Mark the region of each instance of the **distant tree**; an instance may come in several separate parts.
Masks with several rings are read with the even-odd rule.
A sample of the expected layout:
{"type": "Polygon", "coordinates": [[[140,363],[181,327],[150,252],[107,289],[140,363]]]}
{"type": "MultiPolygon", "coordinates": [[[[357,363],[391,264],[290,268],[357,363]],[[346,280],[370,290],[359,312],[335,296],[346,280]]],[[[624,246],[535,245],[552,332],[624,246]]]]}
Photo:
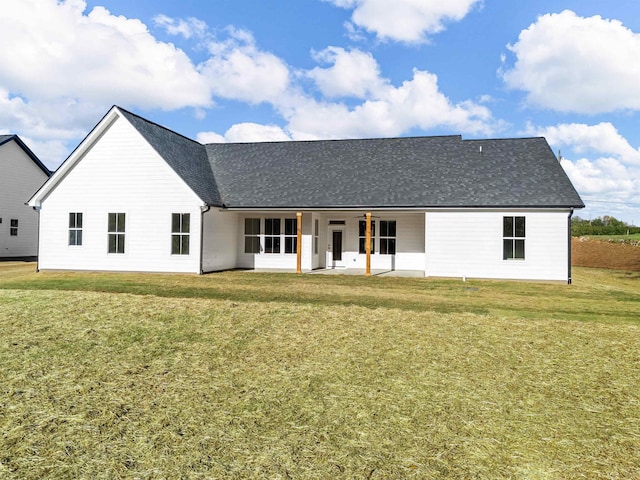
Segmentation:
{"type": "Polygon", "coordinates": [[[605,215],[605,216],[587,220],[578,216],[572,217],[571,228],[572,236],[595,235],[622,235],[640,233],[640,227],[635,227],[630,225],[611,216],[605,215]]]}

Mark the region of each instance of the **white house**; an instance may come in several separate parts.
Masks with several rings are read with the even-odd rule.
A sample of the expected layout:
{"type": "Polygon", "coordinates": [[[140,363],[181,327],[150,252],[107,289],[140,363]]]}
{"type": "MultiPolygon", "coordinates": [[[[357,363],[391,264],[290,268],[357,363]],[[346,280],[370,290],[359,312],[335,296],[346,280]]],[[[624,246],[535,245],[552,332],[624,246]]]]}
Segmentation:
{"type": "Polygon", "coordinates": [[[0,135],[0,259],[29,258],[37,256],[37,235],[38,231],[37,224],[38,216],[32,208],[26,205],[27,199],[49,178],[50,172],[17,135],[0,135]]]}
{"type": "Polygon", "coordinates": [[[237,268],[309,271],[316,269],[410,270],[426,276],[532,279],[570,281],[570,220],[573,210],[584,205],[544,138],[464,140],[459,136],[222,144],[203,145],[118,107],[113,107],[28,203],[40,212],[39,269],[55,269],[202,273],[237,268]]]}

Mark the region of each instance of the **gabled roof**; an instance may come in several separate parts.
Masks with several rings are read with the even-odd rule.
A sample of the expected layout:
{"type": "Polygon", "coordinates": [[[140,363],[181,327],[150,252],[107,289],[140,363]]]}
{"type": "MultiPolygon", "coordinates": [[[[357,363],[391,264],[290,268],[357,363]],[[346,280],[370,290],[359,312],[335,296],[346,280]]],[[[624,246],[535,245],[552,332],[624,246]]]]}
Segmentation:
{"type": "Polygon", "coordinates": [[[28,202],[35,207],[76,162],[100,138],[101,132],[122,115],[207,205],[237,209],[278,208],[318,208],[335,209],[358,208],[583,208],[584,204],[544,138],[528,138],[465,140],[460,136],[450,136],[246,143],[201,144],[119,107],[114,106],[41,189],[28,202]]]}
{"type": "Polygon", "coordinates": [[[31,159],[47,176],[47,177],[51,176],[51,172],[25,144],[18,135],[12,134],[7,135],[0,135],[0,146],[10,141],[15,141],[18,145],[31,159]]]}
{"type": "Polygon", "coordinates": [[[398,208],[435,207],[486,207],[525,208],[546,207],[583,208],[582,201],[544,138],[476,140],[464,140],[459,136],[423,137],[231,144],[211,144],[206,147],[225,206],[241,208],[322,208],[383,207],[398,208]]]}

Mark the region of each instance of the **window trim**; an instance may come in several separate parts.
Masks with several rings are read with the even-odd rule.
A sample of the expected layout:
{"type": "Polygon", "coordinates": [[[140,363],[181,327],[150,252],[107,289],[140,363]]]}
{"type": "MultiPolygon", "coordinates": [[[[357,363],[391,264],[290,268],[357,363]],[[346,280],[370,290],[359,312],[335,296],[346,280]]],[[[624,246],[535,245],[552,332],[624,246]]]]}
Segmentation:
{"type": "Polygon", "coordinates": [[[264,219],[264,254],[281,254],[282,248],[282,223],[280,217],[269,217],[264,219]]]}
{"type": "Polygon", "coordinates": [[[503,240],[503,261],[526,261],[526,217],[519,215],[505,215],[503,218],[502,236],[503,240]],[[517,222],[521,219],[521,233],[517,222]],[[510,226],[506,223],[510,220],[510,226]]]}
{"type": "Polygon", "coordinates": [[[171,213],[171,255],[190,255],[190,213],[171,213]],[[186,220],[186,226],[185,223],[185,218],[186,220]],[[176,244],[176,239],[178,243],[176,244]]]}
{"type": "Polygon", "coordinates": [[[250,217],[244,217],[244,254],[260,254],[262,250],[261,234],[262,232],[261,228],[262,222],[262,218],[250,217]],[[254,232],[252,227],[251,232],[246,231],[249,225],[255,226],[257,220],[257,232],[254,232]],[[248,249],[247,247],[249,244],[252,248],[248,249]]]}
{"type": "Polygon", "coordinates": [[[107,227],[108,239],[107,252],[108,254],[121,255],[126,253],[126,212],[108,212],[108,223],[107,227]],[[111,230],[112,220],[111,222],[112,215],[115,215],[115,229],[111,230]],[[112,252],[112,236],[115,241],[115,248],[112,252]]]}
{"type": "Polygon", "coordinates": [[[380,254],[383,255],[397,255],[397,220],[380,220],[379,246],[380,254]],[[395,235],[390,235],[391,231],[390,230],[390,225],[393,225],[393,234],[395,235]],[[393,245],[393,250],[391,253],[389,250],[389,245],[393,245]],[[386,247],[383,250],[383,245],[386,247]],[[383,223],[385,224],[383,227],[383,223]]]}
{"type": "Polygon", "coordinates": [[[69,212],[68,237],[68,246],[74,247],[83,246],[83,212],[69,212]]]}

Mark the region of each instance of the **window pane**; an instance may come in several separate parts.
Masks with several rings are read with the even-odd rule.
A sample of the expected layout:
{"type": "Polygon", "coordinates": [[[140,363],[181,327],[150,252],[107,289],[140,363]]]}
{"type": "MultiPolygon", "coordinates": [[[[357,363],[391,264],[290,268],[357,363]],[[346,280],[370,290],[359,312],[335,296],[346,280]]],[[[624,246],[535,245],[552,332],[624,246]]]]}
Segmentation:
{"type": "Polygon", "coordinates": [[[10,227],[18,228],[18,219],[11,219],[10,222],[10,227]]]}
{"type": "Polygon", "coordinates": [[[503,237],[513,237],[513,231],[514,233],[513,224],[513,217],[504,217],[503,220],[503,237]]]}
{"type": "Polygon", "coordinates": [[[115,232],[116,230],[116,214],[114,213],[109,213],[108,216],[108,231],[111,232],[115,232]]]}
{"type": "Polygon", "coordinates": [[[366,222],[362,220],[360,220],[359,223],[359,235],[360,237],[364,237],[366,234],[366,222]]]}
{"type": "Polygon", "coordinates": [[[519,259],[523,259],[525,258],[525,254],[524,250],[525,242],[524,240],[515,240],[515,251],[514,258],[519,259]]]}
{"type": "Polygon", "coordinates": [[[285,253],[297,253],[297,237],[293,237],[289,236],[290,237],[285,237],[285,253]]]}
{"type": "Polygon", "coordinates": [[[76,220],[76,228],[82,228],[83,226],[83,214],[81,213],[77,213],[75,214],[76,220]]]}
{"type": "Polygon", "coordinates": [[[172,216],[172,233],[178,233],[181,231],[180,228],[180,217],[181,215],[177,213],[173,213],[172,216]]]}
{"type": "Polygon", "coordinates": [[[172,239],[171,254],[180,254],[180,235],[172,235],[172,239]]]}
{"type": "Polygon", "coordinates": [[[260,241],[259,237],[255,236],[246,236],[245,239],[245,253],[260,253],[260,241]]]}
{"type": "Polygon", "coordinates": [[[265,233],[268,235],[280,235],[280,219],[265,219],[265,233]]]}
{"type": "Polygon", "coordinates": [[[513,257],[513,241],[510,239],[504,239],[503,242],[503,259],[512,259],[513,257]]]}
{"type": "Polygon", "coordinates": [[[514,236],[517,237],[525,237],[525,217],[515,217],[515,232],[514,236]]]}
{"type": "Polygon", "coordinates": [[[314,223],[314,235],[317,236],[319,235],[319,220],[316,219],[314,223]]]}
{"type": "Polygon", "coordinates": [[[114,234],[109,234],[108,237],[108,252],[111,253],[116,253],[117,241],[116,237],[118,236],[114,234]]]}
{"type": "Polygon", "coordinates": [[[188,255],[189,253],[189,248],[190,236],[188,235],[182,235],[181,249],[181,253],[184,255],[188,255]]]}
{"type": "Polygon", "coordinates": [[[380,235],[384,237],[389,236],[388,231],[388,221],[380,221],[380,235]]]}
{"type": "Polygon", "coordinates": [[[77,230],[70,230],[69,233],[69,245],[76,245],[76,236],[77,230]]]}
{"type": "Polygon", "coordinates": [[[396,235],[396,221],[388,221],[388,236],[393,237],[397,236],[396,235]]]}
{"type": "Polygon", "coordinates": [[[182,229],[182,233],[190,233],[190,214],[188,213],[184,213],[186,214],[182,214],[182,223],[181,225],[182,229]]]}
{"type": "Polygon", "coordinates": [[[117,253],[124,253],[124,235],[120,234],[118,235],[116,235],[118,244],[117,249],[117,253]]]}
{"type": "Polygon", "coordinates": [[[75,228],[76,226],[76,217],[74,213],[69,213],[69,228],[75,228]]]}
{"type": "Polygon", "coordinates": [[[387,253],[393,255],[397,254],[396,253],[396,239],[394,238],[389,238],[388,241],[388,249],[387,253]]]}
{"type": "Polygon", "coordinates": [[[117,231],[120,232],[125,232],[125,213],[118,213],[117,216],[117,231]]]}
{"type": "Polygon", "coordinates": [[[82,245],[82,230],[76,230],[76,241],[75,245],[82,245]]]}
{"type": "MultiPolygon", "coordinates": [[[[380,241],[380,254],[388,254],[388,239],[386,238],[381,238],[380,241]]],[[[383,226],[381,224],[381,232],[382,230],[383,226]]]]}
{"type": "Polygon", "coordinates": [[[285,235],[297,235],[297,219],[285,219],[285,235]]]}
{"type": "Polygon", "coordinates": [[[259,235],[260,233],[260,219],[254,218],[245,218],[245,234],[250,235],[259,235]]]}

